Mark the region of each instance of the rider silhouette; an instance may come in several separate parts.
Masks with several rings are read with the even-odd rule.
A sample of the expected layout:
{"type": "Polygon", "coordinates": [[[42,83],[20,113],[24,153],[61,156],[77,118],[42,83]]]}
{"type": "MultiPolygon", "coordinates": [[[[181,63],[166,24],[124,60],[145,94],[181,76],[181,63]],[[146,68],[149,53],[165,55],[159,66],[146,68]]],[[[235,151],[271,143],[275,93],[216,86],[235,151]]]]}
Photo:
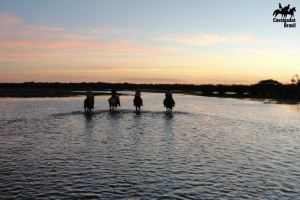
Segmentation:
{"type": "Polygon", "coordinates": [[[280,15],[281,13],[281,17],[284,17],[282,16],[286,17],[289,13],[290,14],[292,18],[293,14],[293,11],[296,11],[292,9],[290,9],[290,4],[287,4],[289,5],[283,8],[281,5],[281,3],[279,3],[279,9],[278,9],[273,12],[273,17],[275,14],[275,19],[279,13],[280,15]],[[292,13],[290,13],[291,11],[292,13]]]}
{"type": "Polygon", "coordinates": [[[282,9],[288,11],[290,6],[290,4],[287,5],[289,6],[287,6],[282,9]]]}
{"type": "Polygon", "coordinates": [[[134,105],[132,106],[135,106],[135,103],[137,99],[140,99],[142,103],[141,104],[143,107],[143,101],[141,97],[141,93],[140,88],[137,88],[135,95],[135,97],[133,101],[134,105]]]}
{"type": "Polygon", "coordinates": [[[170,88],[168,88],[165,94],[165,98],[166,97],[164,101],[164,107],[165,107],[167,100],[171,100],[173,104],[174,107],[175,103],[175,102],[172,96],[172,91],[171,93],[170,88]]]}
{"type": "Polygon", "coordinates": [[[94,110],[94,100],[93,96],[94,98],[93,92],[92,92],[90,87],[89,87],[86,93],[86,96],[88,100],[89,98],[92,102],[92,106],[94,110]]]}
{"type": "Polygon", "coordinates": [[[120,101],[120,100],[116,90],[115,89],[114,87],[111,92],[112,98],[114,98],[117,102],[117,103],[121,108],[120,101]]]}

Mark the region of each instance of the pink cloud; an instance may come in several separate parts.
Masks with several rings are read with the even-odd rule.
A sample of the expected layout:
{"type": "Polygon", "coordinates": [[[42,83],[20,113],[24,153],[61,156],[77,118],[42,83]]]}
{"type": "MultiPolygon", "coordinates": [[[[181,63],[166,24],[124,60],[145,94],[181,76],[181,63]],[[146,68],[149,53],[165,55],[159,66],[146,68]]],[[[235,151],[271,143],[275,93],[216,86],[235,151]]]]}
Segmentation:
{"type": "Polygon", "coordinates": [[[88,36],[82,35],[66,34],[46,34],[42,36],[44,37],[42,38],[56,38],[61,39],[63,38],[73,40],[97,40],[103,38],[100,36],[88,36]]]}
{"type": "Polygon", "coordinates": [[[0,52],[2,52],[1,60],[11,57],[17,58],[18,56],[21,61],[24,57],[36,57],[41,54],[45,57],[54,53],[58,53],[67,56],[75,56],[76,58],[89,57],[89,60],[98,60],[99,58],[108,56],[111,57],[129,55],[130,59],[134,59],[138,56],[151,56],[155,55],[160,56],[164,55],[165,56],[171,55],[181,49],[180,48],[166,47],[159,47],[161,48],[139,45],[135,44],[130,41],[126,40],[120,40],[112,42],[97,40],[61,40],[57,41],[47,40],[40,40],[18,39],[8,39],[6,40],[0,40],[0,52]]]}
{"type": "Polygon", "coordinates": [[[61,39],[76,40],[98,40],[102,38],[101,36],[90,36],[66,33],[61,33],[45,32],[41,32],[35,29],[5,29],[7,30],[2,30],[0,33],[0,37],[1,35],[3,39],[17,39],[15,38],[21,39],[25,39],[44,40],[56,39],[63,40],[61,39]]]}
{"type": "Polygon", "coordinates": [[[62,27],[54,27],[50,28],[52,27],[42,26],[35,26],[23,25],[22,28],[32,29],[35,30],[50,31],[56,31],[54,32],[59,31],[65,31],[66,29],[62,27]]]}
{"type": "Polygon", "coordinates": [[[166,37],[162,38],[158,38],[154,40],[161,41],[172,41],[190,44],[195,45],[214,45],[218,43],[225,43],[227,42],[227,38],[211,34],[201,34],[197,35],[192,35],[188,36],[182,35],[170,35],[166,37]]]}
{"type": "Polygon", "coordinates": [[[15,24],[19,24],[22,20],[21,18],[15,17],[14,17],[12,13],[5,12],[1,12],[0,15],[0,25],[6,25],[15,24]]]}
{"type": "Polygon", "coordinates": [[[266,43],[269,41],[266,39],[262,38],[258,38],[250,34],[244,33],[242,34],[232,34],[228,36],[221,36],[210,34],[189,35],[170,35],[166,37],[154,39],[157,41],[168,41],[185,43],[193,45],[204,45],[202,46],[210,45],[214,45],[218,43],[235,43],[233,44],[240,43],[266,43]]]}
{"type": "Polygon", "coordinates": [[[123,77],[118,77],[96,76],[86,73],[87,76],[83,76],[82,73],[80,74],[72,72],[72,73],[68,72],[64,73],[57,71],[38,72],[32,71],[28,71],[23,73],[5,73],[0,75],[1,81],[4,82],[24,82],[28,81],[43,82],[99,82],[97,81],[105,82],[109,82],[114,83],[118,82],[141,83],[155,84],[160,83],[164,84],[173,83],[188,83],[184,79],[172,78],[143,78],[127,77],[129,78],[123,77]]]}
{"type": "MultiPolygon", "coordinates": [[[[266,39],[262,38],[258,38],[253,35],[245,33],[243,34],[236,34],[232,35],[231,40],[234,43],[249,43],[247,42],[256,43],[267,43],[268,41],[266,39]]],[[[274,41],[272,42],[276,42],[278,41],[274,41]]]]}
{"type": "Polygon", "coordinates": [[[110,34],[117,34],[121,35],[119,34],[129,33],[140,32],[139,30],[133,29],[129,29],[115,28],[111,28],[113,27],[106,29],[99,28],[97,29],[91,29],[92,32],[95,33],[103,35],[110,34]]]}
{"type": "Polygon", "coordinates": [[[20,40],[17,39],[13,40],[0,40],[0,45],[7,48],[22,47],[20,48],[50,49],[71,49],[76,50],[73,48],[78,48],[80,51],[82,47],[86,47],[85,51],[86,50],[88,50],[87,47],[94,48],[100,48],[104,46],[108,47],[115,47],[119,45],[116,43],[112,43],[101,41],[60,41],[40,40],[20,40]]]}
{"type": "MultiPolygon", "coordinates": [[[[89,57],[89,60],[97,60],[101,57],[130,56],[131,59],[136,59],[137,56],[166,55],[172,53],[181,49],[182,48],[166,47],[159,47],[161,48],[147,46],[136,44],[128,40],[117,40],[112,42],[104,41],[101,36],[88,35],[72,34],[71,30],[66,33],[55,33],[61,31],[65,31],[66,29],[62,27],[34,26],[30,25],[24,25],[22,26],[16,26],[0,31],[0,45],[1,61],[10,61],[33,60],[43,57],[47,57],[53,55],[53,53],[58,53],[62,56],[75,57],[89,57]]],[[[117,34],[133,32],[138,32],[138,30],[132,29],[111,28],[107,29],[101,29],[95,30],[96,33],[103,34],[117,34]]],[[[5,19],[13,15],[8,13],[2,13],[5,19]]]]}

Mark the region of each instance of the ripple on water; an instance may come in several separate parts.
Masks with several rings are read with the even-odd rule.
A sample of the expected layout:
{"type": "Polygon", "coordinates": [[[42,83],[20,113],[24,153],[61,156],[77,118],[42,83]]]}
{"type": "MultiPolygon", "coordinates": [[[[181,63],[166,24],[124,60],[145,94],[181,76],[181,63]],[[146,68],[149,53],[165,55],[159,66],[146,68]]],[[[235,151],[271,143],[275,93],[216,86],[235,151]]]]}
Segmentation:
{"type": "Polygon", "coordinates": [[[187,96],[175,96],[176,106],[171,115],[167,114],[161,104],[162,94],[147,94],[143,97],[145,105],[139,114],[134,112],[131,98],[122,98],[122,107],[114,111],[108,111],[107,98],[98,97],[95,102],[95,110],[91,113],[85,113],[82,107],[82,99],[77,98],[49,100],[50,99],[36,100],[0,101],[2,117],[0,124],[0,142],[1,146],[0,163],[0,199],[11,198],[17,199],[25,198],[46,198],[57,199],[66,198],[117,199],[121,198],[178,199],[229,199],[238,198],[261,199],[295,199],[299,197],[300,185],[299,143],[300,139],[299,113],[288,107],[237,100],[187,96]]]}

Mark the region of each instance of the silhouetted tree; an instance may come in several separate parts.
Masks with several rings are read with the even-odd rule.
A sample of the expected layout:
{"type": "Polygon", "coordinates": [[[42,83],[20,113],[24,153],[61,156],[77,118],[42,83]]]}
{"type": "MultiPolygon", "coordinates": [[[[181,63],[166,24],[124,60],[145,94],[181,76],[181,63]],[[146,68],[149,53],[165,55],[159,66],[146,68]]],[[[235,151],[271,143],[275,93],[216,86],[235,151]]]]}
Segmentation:
{"type": "Polygon", "coordinates": [[[300,80],[298,74],[297,74],[293,76],[291,80],[292,83],[298,85],[300,88],[300,80]]]}
{"type": "Polygon", "coordinates": [[[273,95],[274,92],[280,93],[279,92],[282,85],[283,84],[275,80],[271,79],[266,79],[268,80],[262,80],[258,82],[257,87],[259,91],[259,93],[265,96],[266,95],[268,96],[273,95]]]}
{"type": "Polygon", "coordinates": [[[292,78],[291,80],[292,84],[289,88],[288,93],[292,95],[295,95],[300,94],[299,91],[300,93],[300,79],[298,75],[299,74],[295,74],[292,78]]]}
{"type": "Polygon", "coordinates": [[[217,86],[211,85],[203,85],[200,87],[200,91],[201,91],[203,95],[212,95],[215,90],[216,92],[216,88],[215,87],[217,86]]]}
{"type": "Polygon", "coordinates": [[[218,86],[217,84],[217,89],[218,95],[225,95],[226,89],[224,85],[219,84],[218,86]]]}
{"type": "Polygon", "coordinates": [[[232,85],[232,91],[236,93],[238,95],[244,95],[247,91],[248,93],[248,87],[245,85],[232,85]]]}
{"type": "Polygon", "coordinates": [[[267,79],[269,80],[262,80],[258,82],[258,85],[270,86],[274,86],[281,85],[283,84],[277,81],[272,79],[267,79]]]}

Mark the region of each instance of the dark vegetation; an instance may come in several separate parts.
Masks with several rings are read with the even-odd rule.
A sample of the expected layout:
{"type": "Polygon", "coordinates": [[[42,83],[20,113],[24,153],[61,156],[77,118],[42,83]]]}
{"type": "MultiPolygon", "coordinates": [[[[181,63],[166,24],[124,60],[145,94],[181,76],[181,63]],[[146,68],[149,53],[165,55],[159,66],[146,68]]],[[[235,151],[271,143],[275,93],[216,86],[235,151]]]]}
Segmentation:
{"type": "Polygon", "coordinates": [[[63,97],[84,95],[83,91],[86,91],[88,87],[91,87],[96,96],[106,94],[114,87],[117,91],[128,90],[134,90],[139,86],[143,91],[154,92],[163,92],[169,88],[176,93],[184,93],[208,96],[222,97],[253,98],[268,98],[291,99],[299,101],[300,85],[300,81],[298,75],[295,75],[291,80],[291,84],[283,84],[275,80],[271,79],[259,81],[257,84],[249,85],[214,85],[210,84],[206,85],[180,84],[143,84],[121,83],[106,83],[102,82],[92,83],[94,82],[86,83],[85,82],[79,83],[43,83],[39,82],[37,83],[33,82],[17,83],[0,83],[0,97],[63,97]]]}

